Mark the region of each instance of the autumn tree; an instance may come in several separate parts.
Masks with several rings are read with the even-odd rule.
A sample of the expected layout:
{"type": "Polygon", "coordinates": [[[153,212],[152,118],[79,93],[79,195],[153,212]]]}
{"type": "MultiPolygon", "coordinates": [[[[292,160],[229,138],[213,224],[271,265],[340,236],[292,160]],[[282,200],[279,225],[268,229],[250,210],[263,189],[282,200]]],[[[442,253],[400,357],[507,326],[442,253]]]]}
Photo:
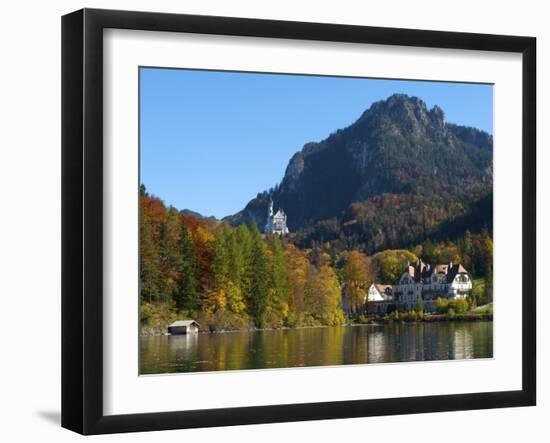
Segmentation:
{"type": "Polygon", "coordinates": [[[213,229],[208,226],[201,220],[193,216],[185,215],[181,217],[181,223],[185,224],[192,240],[195,253],[200,291],[201,305],[208,291],[213,285],[213,277],[211,268],[213,256],[214,242],[214,236],[213,229]]]}
{"type": "Polygon", "coordinates": [[[343,272],[344,294],[345,305],[353,315],[360,312],[364,302],[367,288],[374,280],[371,270],[369,259],[364,254],[359,251],[352,251],[346,254],[343,272]]]}
{"type": "Polygon", "coordinates": [[[435,249],[436,253],[434,263],[447,263],[451,262],[456,263],[462,263],[462,258],[458,246],[452,242],[441,242],[435,249]]]}
{"type": "Polygon", "coordinates": [[[177,210],[171,206],[167,212],[165,219],[160,223],[159,244],[159,265],[161,274],[160,285],[162,296],[165,300],[172,299],[177,290],[179,276],[178,269],[179,258],[180,254],[178,250],[179,230],[179,218],[177,210]]]}
{"type": "Polygon", "coordinates": [[[341,306],[341,292],[339,282],[333,269],[327,265],[323,265],[318,268],[314,266],[310,266],[307,273],[304,291],[305,305],[308,316],[320,324],[334,326],[344,323],[344,315],[341,306]]]}
{"type": "Polygon", "coordinates": [[[406,250],[385,250],[374,255],[372,259],[373,261],[378,279],[383,283],[392,284],[396,283],[406,267],[407,262],[413,263],[419,259],[412,253],[406,250]]]}
{"type": "Polygon", "coordinates": [[[287,262],[289,291],[289,311],[287,319],[288,326],[292,326],[302,322],[305,311],[304,289],[306,280],[306,276],[310,265],[303,251],[291,244],[286,246],[285,250],[285,254],[287,262]]]}
{"type": "Polygon", "coordinates": [[[151,302],[160,300],[160,273],[159,262],[158,243],[155,230],[154,215],[150,209],[149,198],[147,195],[142,195],[140,199],[140,273],[140,281],[141,297],[143,301],[151,302]]]}

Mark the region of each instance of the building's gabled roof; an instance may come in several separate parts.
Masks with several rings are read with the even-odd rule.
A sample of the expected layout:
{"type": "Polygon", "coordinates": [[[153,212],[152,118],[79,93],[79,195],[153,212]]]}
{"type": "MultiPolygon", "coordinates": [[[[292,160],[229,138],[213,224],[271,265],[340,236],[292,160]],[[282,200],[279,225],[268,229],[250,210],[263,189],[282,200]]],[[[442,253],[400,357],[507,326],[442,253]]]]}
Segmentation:
{"type": "Polygon", "coordinates": [[[460,264],[454,264],[453,266],[452,262],[451,262],[448,269],[447,276],[447,283],[451,283],[453,281],[457,274],[463,273],[467,273],[467,272],[464,267],[460,264]]]}
{"type": "Polygon", "coordinates": [[[387,290],[389,288],[390,291],[393,291],[393,286],[391,285],[378,284],[374,283],[374,285],[376,288],[381,294],[386,292],[386,288],[387,290]]]}
{"type": "Polygon", "coordinates": [[[454,264],[451,262],[448,264],[436,264],[432,266],[430,264],[426,264],[419,259],[413,264],[409,263],[404,273],[409,275],[415,282],[421,282],[422,280],[430,278],[434,274],[444,274],[448,283],[452,282],[457,273],[467,273],[466,269],[460,264],[454,264]]]}
{"type": "Polygon", "coordinates": [[[446,274],[448,269],[448,265],[444,264],[437,264],[435,265],[434,265],[432,273],[434,272],[440,274],[438,273],[442,273],[446,274]]]}
{"type": "Polygon", "coordinates": [[[198,327],[200,327],[199,323],[194,320],[178,320],[169,325],[169,327],[179,327],[193,325],[193,324],[197,326],[198,327]]]}
{"type": "Polygon", "coordinates": [[[422,260],[418,259],[414,264],[408,263],[405,273],[408,273],[411,278],[416,282],[419,282],[424,276],[429,266],[425,264],[422,260]]]}

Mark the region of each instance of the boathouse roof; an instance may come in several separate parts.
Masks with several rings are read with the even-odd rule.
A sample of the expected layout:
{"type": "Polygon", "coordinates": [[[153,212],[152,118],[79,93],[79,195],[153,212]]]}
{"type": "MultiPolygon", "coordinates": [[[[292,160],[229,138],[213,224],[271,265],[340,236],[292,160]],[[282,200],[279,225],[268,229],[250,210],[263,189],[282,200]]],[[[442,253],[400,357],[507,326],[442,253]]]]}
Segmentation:
{"type": "Polygon", "coordinates": [[[179,327],[186,326],[195,325],[198,327],[200,327],[199,323],[197,321],[193,320],[178,320],[169,325],[171,327],[179,327]]]}

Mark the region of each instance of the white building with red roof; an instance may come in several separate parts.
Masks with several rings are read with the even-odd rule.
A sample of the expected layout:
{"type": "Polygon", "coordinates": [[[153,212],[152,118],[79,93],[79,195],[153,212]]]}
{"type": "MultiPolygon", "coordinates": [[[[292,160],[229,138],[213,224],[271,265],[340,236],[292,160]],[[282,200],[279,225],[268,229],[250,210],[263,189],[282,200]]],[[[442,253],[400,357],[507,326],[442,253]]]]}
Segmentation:
{"type": "Polygon", "coordinates": [[[437,264],[432,266],[418,260],[413,264],[409,263],[396,284],[392,285],[384,285],[373,283],[367,292],[365,299],[367,313],[385,313],[394,309],[407,310],[416,309],[421,300],[424,305],[424,309],[428,312],[435,310],[435,302],[438,298],[451,299],[466,299],[472,290],[472,281],[466,269],[460,264],[437,264]]]}

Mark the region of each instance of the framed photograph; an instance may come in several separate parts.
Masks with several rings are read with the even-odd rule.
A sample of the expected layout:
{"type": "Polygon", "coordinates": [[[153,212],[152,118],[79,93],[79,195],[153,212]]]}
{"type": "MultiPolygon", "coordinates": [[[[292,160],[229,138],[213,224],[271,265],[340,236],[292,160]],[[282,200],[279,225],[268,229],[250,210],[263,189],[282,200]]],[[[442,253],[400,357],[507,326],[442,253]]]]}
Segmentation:
{"type": "Polygon", "coordinates": [[[536,124],[535,38],[236,18],[84,9],[62,17],[62,426],[83,434],[93,434],[523,406],[536,404],[536,124]]]}

